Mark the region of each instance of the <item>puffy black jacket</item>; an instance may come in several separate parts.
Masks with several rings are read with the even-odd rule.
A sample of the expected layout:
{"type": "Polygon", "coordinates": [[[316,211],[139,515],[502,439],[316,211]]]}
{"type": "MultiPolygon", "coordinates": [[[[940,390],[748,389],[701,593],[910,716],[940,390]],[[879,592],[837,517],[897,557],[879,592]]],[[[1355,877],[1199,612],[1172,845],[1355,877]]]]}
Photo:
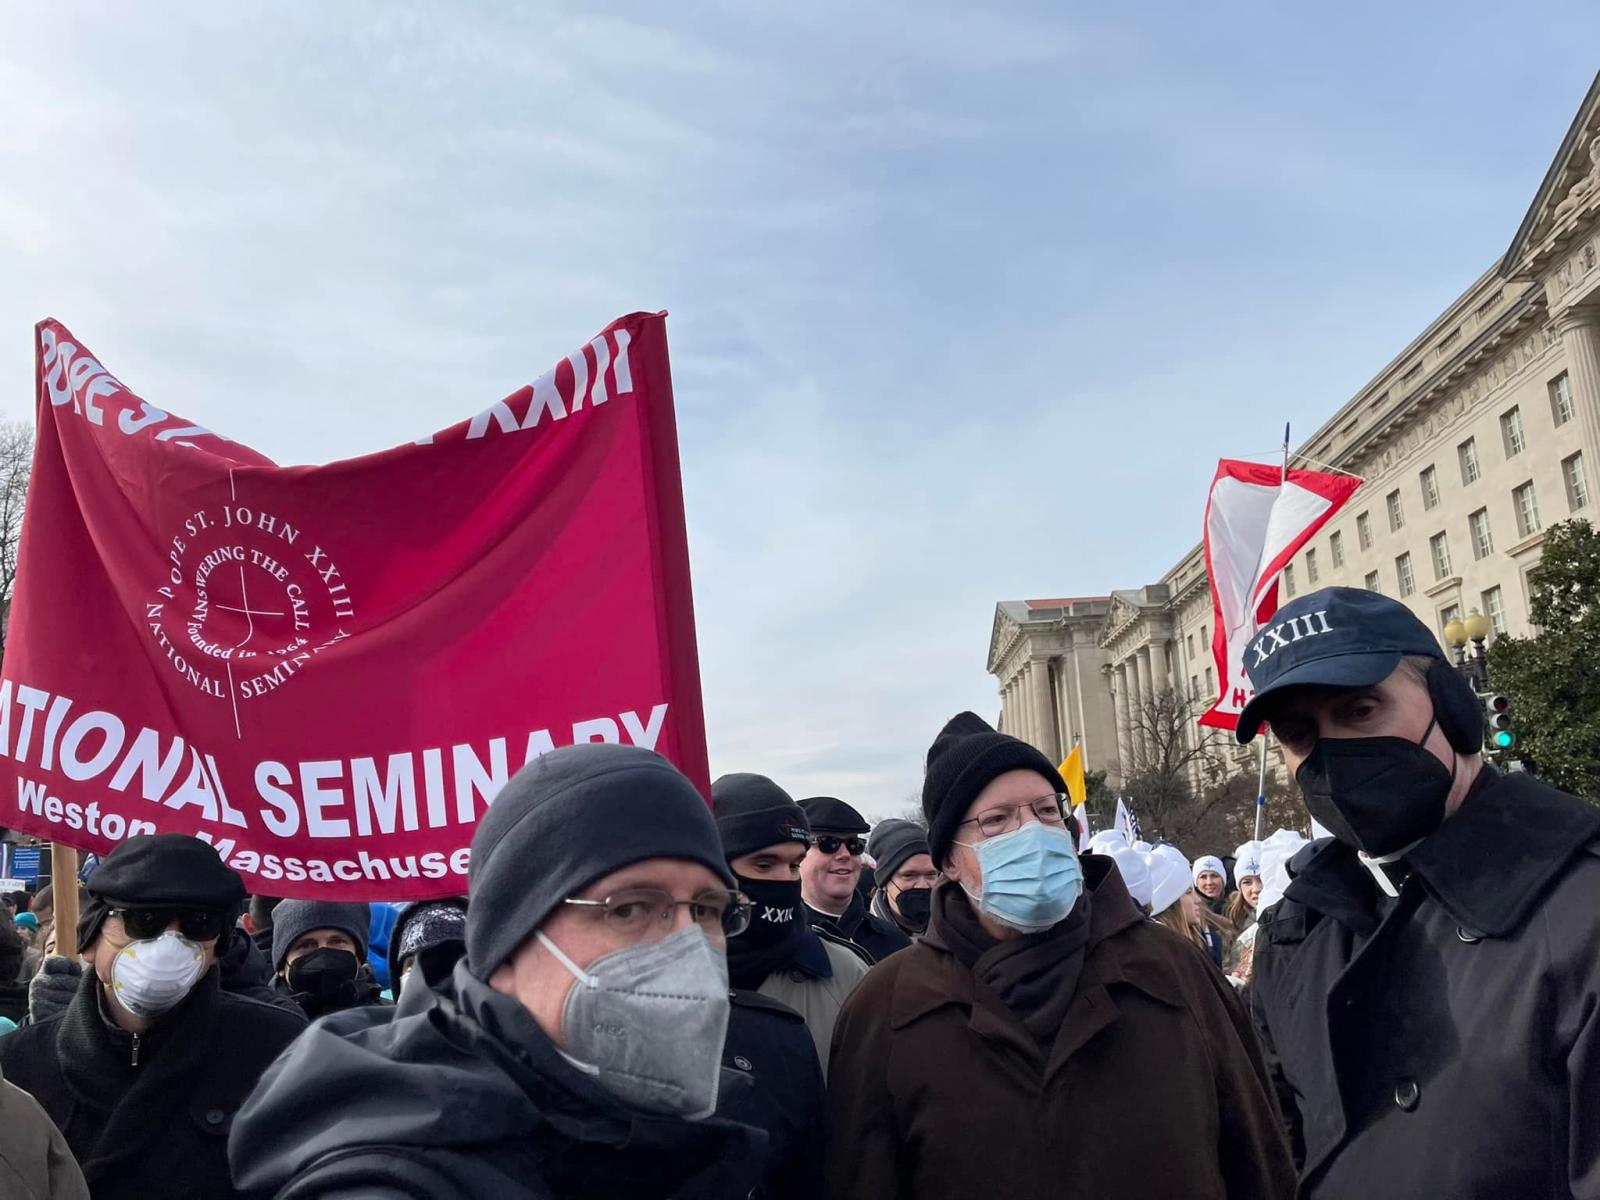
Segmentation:
{"type": "Polygon", "coordinates": [[[815,1044],[803,1017],[787,1005],[753,991],[734,990],[723,1060],[725,1070],[749,1079],[748,1087],[728,1087],[719,1096],[718,1115],[758,1128],[768,1135],[761,1187],[751,1195],[766,1200],[815,1200],[825,1194],[825,1087],[815,1044]]]}
{"type": "Polygon", "coordinates": [[[582,1197],[586,1200],[722,1200],[749,1195],[760,1175],[765,1135],[752,1127],[715,1117],[694,1123],[628,1109],[563,1058],[519,1002],[475,979],[463,964],[436,989],[406,987],[398,1006],[351,1009],[317,1021],[267,1073],[235,1123],[229,1151],[236,1183],[245,1194],[282,1200],[358,1196],[363,1200],[501,1200],[582,1197]]]}
{"type": "Polygon", "coordinates": [[[1261,916],[1254,957],[1252,1006],[1270,1063],[1288,1100],[1302,1168],[1301,1195],[1321,1198],[1448,1197],[1452,1200],[1600,1196],[1600,810],[1521,775],[1502,776],[1486,767],[1459,811],[1403,860],[1410,870],[1395,900],[1384,898],[1352,850],[1330,840],[1301,855],[1285,898],[1261,916]]]}
{"type": "Polygon", "coordinates": [[[92,972],[82,974],[76,995],[63,1013],[37,1024],[26,1025],[0,1039],[0,1060],[6,1079],[32,1094],[64,1135],[96,1200],[224,1200],[235,1195],[229,1177],[225,1142],[237,1111],[269,1063],[306,1027],[303,1017],[222,991],[213,966],[181,1003],[137,1039],[109,1027],[101,1013],[98,981],[92,972]]]}

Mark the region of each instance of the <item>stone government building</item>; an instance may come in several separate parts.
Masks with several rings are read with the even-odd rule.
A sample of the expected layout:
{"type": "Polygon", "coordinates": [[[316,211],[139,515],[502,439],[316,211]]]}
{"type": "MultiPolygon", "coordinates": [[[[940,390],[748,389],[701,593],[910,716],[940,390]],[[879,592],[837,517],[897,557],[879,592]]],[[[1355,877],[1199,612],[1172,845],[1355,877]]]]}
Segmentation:
{"type": "MultiPolygon", "coordinates": [[[[1331,585],[1367,587],[1402,599],[1435,630],[1476,610],[1490,618],[1494,635],[1528,632],[1528,573],[1538,560],[1546,526],[1571,516],[1597,521],[1594,474],[1600,459],[1600,78],[1598,74],[1508,249],[1500,259],[1301,446],[1302,465],[1325,464],[1363,477],[1365,484],[1283,573],[1281,597],[1331,585]]],[[[1104,770],[1115,789],[1152,748],[1134,720],[1147,699],[1173,687],[1197,715],[1218,695],[1210,641],[1214,619],[1202,548],[1196,545],[1156,582],[1102,596],[1000,602],[995,610],[987,667],[999,682],[1002,728],[1035,744],[1055,761],[1081,743],[1088,770],[1104,770]]],[[[1209,738],[1223,763],[1254,763],[1254,748],[1232,747],[1231,737],[1198,729],[1190,720],[1186,737],[1209,738]]]]}

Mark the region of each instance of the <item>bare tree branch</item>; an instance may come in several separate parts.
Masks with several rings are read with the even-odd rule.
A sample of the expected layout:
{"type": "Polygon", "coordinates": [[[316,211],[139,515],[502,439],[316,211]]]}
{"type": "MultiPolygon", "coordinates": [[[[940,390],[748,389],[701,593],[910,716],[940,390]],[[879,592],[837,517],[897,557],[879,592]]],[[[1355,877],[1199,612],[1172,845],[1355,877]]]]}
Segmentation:
{"type": "Polygon", "coordinates": [[[1247,819],[1249,810],[1239,804],[1226,733],[1196,725],[1197,704],[1170,688],[1142,698],[1129,712],[1131,766],[1123,783],[1146,838],[1171,842],[1189,853],[1229,851],[1240,839],[1221,844],[1236,833],[1242,812],[1247,819]]]}
{"type": "Polygon", "coordinates": [[[17,567],[18,552],[28,485],[31,470],[34,438],[32,425],[21,422],[0,422],[0,656],[3,654],[17,567]]]}

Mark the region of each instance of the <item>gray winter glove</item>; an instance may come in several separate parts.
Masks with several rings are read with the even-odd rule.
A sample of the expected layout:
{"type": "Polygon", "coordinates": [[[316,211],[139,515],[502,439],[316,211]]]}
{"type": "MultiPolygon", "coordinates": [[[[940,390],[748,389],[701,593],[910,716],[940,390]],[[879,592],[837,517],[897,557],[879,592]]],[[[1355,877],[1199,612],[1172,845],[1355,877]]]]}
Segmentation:
{"type": "Polygon", "coordinates": [[[36,1024],[64,1012],[75,995],[84,968],[80,962],[60,956],[50,956],[43,961],[38,972],[28,984],[28,1022],[36,1024]]]}

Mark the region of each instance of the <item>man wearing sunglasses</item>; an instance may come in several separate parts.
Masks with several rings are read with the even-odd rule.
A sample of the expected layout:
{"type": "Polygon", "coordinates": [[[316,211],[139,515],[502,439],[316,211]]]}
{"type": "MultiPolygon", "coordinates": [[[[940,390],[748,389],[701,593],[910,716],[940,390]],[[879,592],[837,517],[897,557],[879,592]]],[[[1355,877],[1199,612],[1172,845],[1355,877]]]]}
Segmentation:
{"type": "Polygon", "coordinates": [[[76,936],[85,967],[66,1011],[0,1039],[0,1064],[7,1079],[34,1095],[65,1136],[95,1197],[233,1196],[225,1144],[234,1116],[269,1063],[306,1027],[302,1016],[222,991],[216,961],[218,943],[230,936],[246,896],[242,881],[208,844],[183,834],[130,837],[104,858],[90,879],[76,936]]]}
{"type": "Polygon", "coordinates": [[[909,945],[911,939],[892,922],[872,914],[859,888],[869,825],[853,807],[834,797],[811,797],[800,802],[812,829],[812,846],[801,865],[802,890],[812,924],[823,931],[846,940],[862,952],[870,965],[909,945]]]}
{"type": "Polygon", "coordinates": [[[730,1007],[725,946],[749,921],[749,903],[734,890],[707,803],[666,759],[638,747],[583,743],[548,753],[522,769],[499,794],[473,835],[464,960],[434,987],[406,987],[397,1006],[357,1008],[323,1018],[268,1072],[238,1121],[230,1146],[236,1182],[249,1192],[275,1196],[425,1196],[430,1198],[628,1196],[693,1199],[749,1195],[760,1175],[761,1132],[717,1115],[725,1081],[721,1063],[730,1007]]]}

